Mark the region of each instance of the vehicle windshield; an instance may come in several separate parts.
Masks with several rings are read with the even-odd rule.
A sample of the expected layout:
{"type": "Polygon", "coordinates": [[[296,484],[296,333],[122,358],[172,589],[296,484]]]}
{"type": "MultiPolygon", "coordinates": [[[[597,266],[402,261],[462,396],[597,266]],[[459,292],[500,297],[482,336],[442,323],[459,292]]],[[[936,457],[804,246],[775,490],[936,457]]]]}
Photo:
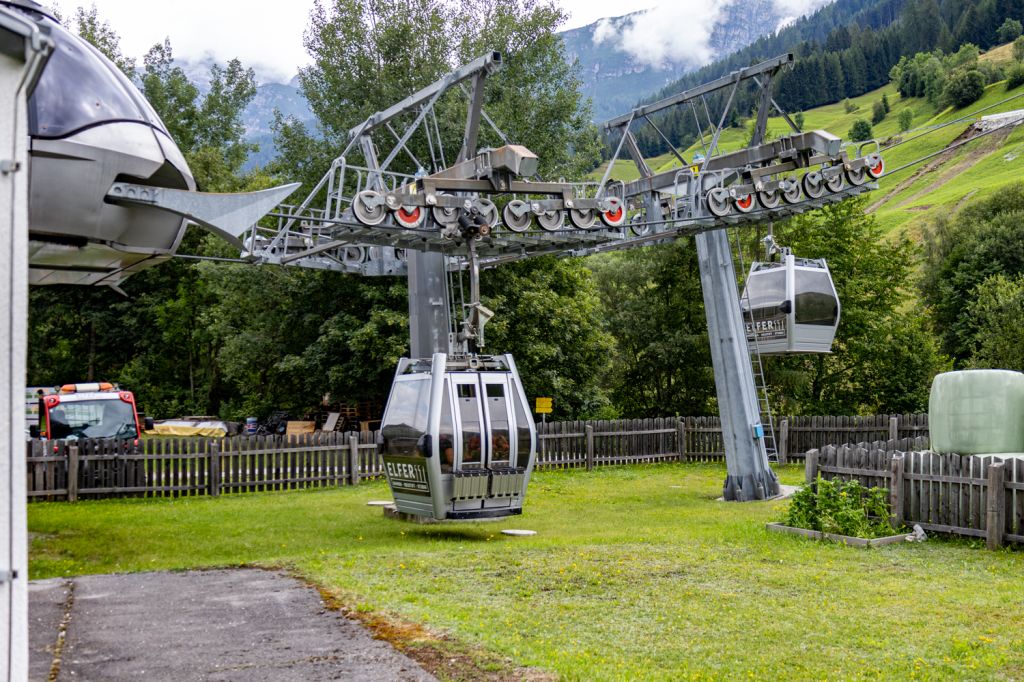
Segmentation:
{"type": "Polygon", "coordinates": [[[62,402],[49,410],[49,438],[71,440],[86,438],[136,438],[137,434],[134,410],[131,404],[118,399],[70,401],[62,402]]]}

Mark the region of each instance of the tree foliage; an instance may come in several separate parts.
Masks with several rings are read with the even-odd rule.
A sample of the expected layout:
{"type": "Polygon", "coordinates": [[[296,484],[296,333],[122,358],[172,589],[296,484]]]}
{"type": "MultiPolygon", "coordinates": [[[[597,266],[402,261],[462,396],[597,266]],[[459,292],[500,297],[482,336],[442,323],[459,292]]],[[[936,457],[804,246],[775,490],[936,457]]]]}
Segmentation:
{"type": "Polygon", "coordinates": [[[928,329],[923,313],[909,304],[916,247],[907,238],[885,239],[873,216],[864,213],[866,200],[858,197],[775,225],[776,239],[802,257],[826,258],[842,305],[840,322],[832,354],[766,358],[765,367],[773,396],[781,413],[828,414],[887,413],[921,410],[926,406],[931,378],[947,365],[928,329]]]}
{"type": "Polygon", "coordinates": [[[976,330],[973,336],[969,366],[977,368],[1009,369],[1024,372],[1024,344],[1021,339],[1024,316],[1024,274],[1019,274],[1011,278],[999,273],[984,280],[975,290],[975,295],[968,305],[967,314],[976,323],[976,330]]]}
{"type": "Polygon", "coordinates": [[[848,137],[851,142],[859,142],[868,140],[873,137],[873,131],[871,123],[865,119],[856,119],[848,132],[848,137]]]}
{"type": "Polygon", "coordinates": [[[921,288],[922,299],[930,306],[936,330],[944,349],[961,367],[969,363],[978,339],[984,336],[983,328],[971,305],[978,297],[978,289],[990,276],[1003,275],[1011,279],[1024,273],[1024,251],[1016,245],[1024,243],[1024,185],[1018,184],[1001,190],[997,195],[967,204],[954,217],[937,217],[925,234],[926,249],[921,288]]]}
{"type": "Polygon", "coordinates": [[[120,43],[120,38],[107,21],[100,19],[96,6],[92,5],[88,10],[82,7],[76,8],[73,18],[75,32],[95,47],[110,60],[130,79],[135,79],[135,60],[126,56],[121,52],[120,43]]]}
{"type": "Polygon", "coordinates": [[[650,247],[590,259],[600,289],[606,329],[616,339],[613,370],[610,383],[613,401],[624,417],[638,417],[709,414],[713,411],[715,391],[697,259],[692,238],[682,238],[670,244],[650,247]]]}

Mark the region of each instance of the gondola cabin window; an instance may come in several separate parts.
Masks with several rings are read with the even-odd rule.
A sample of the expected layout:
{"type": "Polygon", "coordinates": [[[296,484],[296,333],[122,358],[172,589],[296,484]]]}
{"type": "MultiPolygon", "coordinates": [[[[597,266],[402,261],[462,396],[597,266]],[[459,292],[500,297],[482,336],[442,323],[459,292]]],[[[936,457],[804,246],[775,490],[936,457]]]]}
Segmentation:
{"type": "Polygon", "coordinates": [[[769,317],[778,313],[778,308],[785,302],[787,286],[785,268],[779,268],[773,271],[763,271],[756,274],[756,286],[748,286],[745,292],[746,298],[740,302],[745,309],[754,311],[755,318],[762,317],[769,317]]]}
{"type": "Polygon", "coordinates": [[[454,464],[455,442],[455,433],[451,401],[448,390],[448,383],[446,379],[442,399],[442,408],[439,431],[439,447],[441,470],[446,473],[450,473],[454,464]]]}
{"type": "Polygon", "coordinates": [[[417,448],[418,441],[428,429],[430,378],[426,377],[409,377],[395,382],[392,394],[382,428],[382,433],[387,454],[396,455],[416,456],[421,454],[417,448]]]}
{"type": "Polygon", "coordinates": [[[482,462],[481,422],[475,384],[459,383],[457,387],[457,393],[462,429],[462,465],[468,467],[480,467],[482,462]]]}
{"type": "Polygon", "coordinates": [[[795,320],[797,324],[820,325],[831,326],[836,324],[838,313],[838,305],[830,276],[827,271],[796,270],[796,292],[795,320]]]}
{"type": "Polygon", "coordinates": [[[491,425],[492,440],[491,463],[508,465],[511,457],[509,432],[508,409],[505,393],[505,388],[504,384],[486,383],[486,389],[488,417],[491,425]]]}

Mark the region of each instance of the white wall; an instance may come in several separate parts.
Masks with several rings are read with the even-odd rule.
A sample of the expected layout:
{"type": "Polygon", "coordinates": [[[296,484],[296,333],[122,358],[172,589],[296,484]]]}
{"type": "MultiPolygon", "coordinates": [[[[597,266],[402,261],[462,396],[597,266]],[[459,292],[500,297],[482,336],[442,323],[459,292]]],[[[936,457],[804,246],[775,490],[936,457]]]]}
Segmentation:
{"type": "MultiPolygon", "coordinates": [[[[26,368],[28,201],[26,79],[28,69],[21,53],[13,57],[0,52],[0,203],[0,679],[25,680],[28,674],[27,551],[24,396],[26,368]]],[[[0,29],[8,38],[33,32],[33,27],[0,9],[0,29]]]]}

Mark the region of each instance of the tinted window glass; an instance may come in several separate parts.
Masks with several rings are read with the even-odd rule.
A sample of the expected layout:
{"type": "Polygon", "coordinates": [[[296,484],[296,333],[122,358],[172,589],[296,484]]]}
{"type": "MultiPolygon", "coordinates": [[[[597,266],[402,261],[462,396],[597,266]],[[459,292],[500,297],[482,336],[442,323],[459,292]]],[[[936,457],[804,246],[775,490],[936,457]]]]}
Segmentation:
{"type": "Polygon", "coordinates": [[[462,431],[462,465],[471,468],[478,468],[482,466],[483,457],[481,435],[480,410],[475,384],[458,384],[457,392],[462,431]]]}
{"type": "Polygon", "coordinates": [[[137,438],[134,410],[130,404],[119,399],[62,402],[49,410],[50,439],[106,438],[137,438]]]}
{"type": "Polygon", "coordinates": [[[491,384],[486,385],[486,396],[487,414],[491,430],[491,463],[501,465],[509,465],[511,456],[511,451],[507,401],[505,395],[505,386],[501,384],[491,384]]]}
{"type": "Polygon", "coordinates": [[[786,271],[784,267],[771,270],[763,271],[752,274],[749,278],[741,302],[741,307],[746,310],[770,309],[773,313],[775,308],[783,303],[786,299],[786,271]]]}
{"type": "Polygon", "coordinates": [[[446,378],[443,394],[439,433],[439,448],[441,469],[445,472],[450,472],[454,463],[454,423],[448,382],[446,378]]]}
{"type": "Polygon", "coordinates": [[[513,390],[513,394],[512,398],[515,409],[516,430],[517,444],[517,466],[522,467],[527,467],[531,453],[530,416],[523,401],[519,396],[518,391],[513,390]]]}
{"type": "Polygon", "coordinates": [[[386,413],[382,422],[381,431],[385,441],[387,454],[403,455],[410,456],[419,454],[416,448],[418,440],[427,430],[428,422],[430,381],[429,377],[417,377],[410,379],[401,379],[394,384],[386,413]]]}
{"type": "Polygon", "coordinates": [[[838,316],[838,303],[829,274],[825,271],[810,271],[797,269],[795,273],[795,287],[796,291],[795,302],[795,321],[799,324],[832,326],[836,324],[838,316]]]}
{"type": "Polygon", "coordinates": [[[80,129],[107,121],[135,121],[151,124],[163,130],[163,125],[144,98],[118,68],[95,49],[53,22],[47,22],[52,28],[55,49],[29,102],[30,118],[30,133],[34,136],[54,138],[68,135],[80,129]]]}

